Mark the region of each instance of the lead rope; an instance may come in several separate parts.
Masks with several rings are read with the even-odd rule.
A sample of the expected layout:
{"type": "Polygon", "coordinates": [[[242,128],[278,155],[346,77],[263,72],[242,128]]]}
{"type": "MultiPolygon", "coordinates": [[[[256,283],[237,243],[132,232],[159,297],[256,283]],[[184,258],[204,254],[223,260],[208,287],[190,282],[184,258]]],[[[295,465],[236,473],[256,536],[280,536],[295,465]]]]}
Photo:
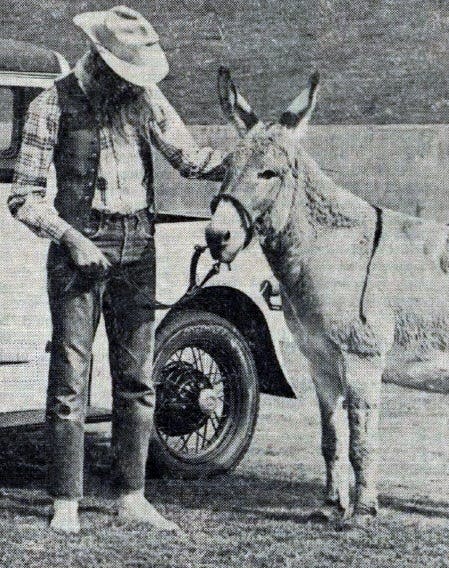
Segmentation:
{"type": "MultiPolygon", "coordinates": [[[[189,283],[186,291],[178,300],[172,303],[163,303],[155,299],[143,304],[143,307],[155,310],[163,310],[178,306],[194,297],[204,286],[211,278],[220,272],[220,267],[221,263],[219,261],[215,262],[201,281],[197,283],[197,268],[201,255],[206,251],[208,247],[204,245],[195,245],[190,264],[189,277],[189,283]]],[[[124,274],[116,277],[117,280],[123,280],[131,287],[138,291],[142,290],[124,274]]]]}

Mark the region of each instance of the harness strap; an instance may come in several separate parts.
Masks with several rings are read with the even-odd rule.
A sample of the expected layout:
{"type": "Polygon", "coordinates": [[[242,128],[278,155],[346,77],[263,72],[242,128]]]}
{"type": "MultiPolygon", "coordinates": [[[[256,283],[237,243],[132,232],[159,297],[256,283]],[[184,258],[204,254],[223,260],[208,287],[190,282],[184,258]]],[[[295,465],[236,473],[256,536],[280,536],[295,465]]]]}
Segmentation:
{"type": "Polygon", "coordinates": [[[382,209],[376,206],[373,206],[375,210],[376,214],[376,222],[375,231],[374,235],[372,248],[369,260],[367,266],[365,278],[360,299],[359,308],[359,316],[363,324],[367,322],[364,312],[364,300],[366,292],[370,271],[372,262],[375,254],[379,245],[382,233],[382,209]]]}

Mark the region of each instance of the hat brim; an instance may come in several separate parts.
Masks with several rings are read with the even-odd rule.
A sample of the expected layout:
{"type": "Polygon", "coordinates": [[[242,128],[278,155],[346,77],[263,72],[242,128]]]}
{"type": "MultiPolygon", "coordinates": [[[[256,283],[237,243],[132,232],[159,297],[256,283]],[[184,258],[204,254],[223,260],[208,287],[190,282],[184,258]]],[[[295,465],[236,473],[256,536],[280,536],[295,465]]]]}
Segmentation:
{"type": "Polygon", "coordinates": [[[98,52],[107,65],[118,75],[129,82],[139,86],[146,86],[158,83],[166,77],[169,71],[169,65],[165,54],[159,44],[154,44],[145,48],[145,60],[149,62],[145,65],[134,65],[119,58],[105,48],[100,44],[94,42],[98,52]]]}
{"type": "Polygon", "coordinates": [[[101,57],[110,68],[121,77],[129,82],[139,86],[148,86],[159,82],[166,77],[169,71],[169,65],[166,56],[158,42],[148,46],[143,46],[140,50],[140,58],[145,60],[145,65],[136,65],[119,58],[103,46],[96,35],[95,30],[98,26],[103,24],[107,11],[98,11],[80,14],[74,17],[73,22],[84,31],[93,43],[101,57]]]}

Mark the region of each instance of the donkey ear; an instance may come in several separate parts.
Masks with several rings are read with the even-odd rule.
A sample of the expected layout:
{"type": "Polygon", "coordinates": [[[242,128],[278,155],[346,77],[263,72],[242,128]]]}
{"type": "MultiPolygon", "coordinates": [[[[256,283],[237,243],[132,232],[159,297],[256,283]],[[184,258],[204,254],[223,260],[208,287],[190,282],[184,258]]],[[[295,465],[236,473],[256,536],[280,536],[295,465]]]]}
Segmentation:
{"type": "Polygon", "coordinates": [[[230,72],[228,68],[221,66],[218,72],[218,90],[221,106],[224,114],[228,121],[232,122],[241,136],[243,136],[253,127],[260,122],[245,99],[241,96],[232,80],[230,72]]]}
{"type": "Polygon", "coordinates": [[[291,104],[287,110],[281,115],[279,122],[280,124],[289,128],[296,128],[301,125],[306,126],[316,105],[316,98],[319,82],[319,75],[318,71],[315,71],[310,78],[308,85],[291,104]]]}

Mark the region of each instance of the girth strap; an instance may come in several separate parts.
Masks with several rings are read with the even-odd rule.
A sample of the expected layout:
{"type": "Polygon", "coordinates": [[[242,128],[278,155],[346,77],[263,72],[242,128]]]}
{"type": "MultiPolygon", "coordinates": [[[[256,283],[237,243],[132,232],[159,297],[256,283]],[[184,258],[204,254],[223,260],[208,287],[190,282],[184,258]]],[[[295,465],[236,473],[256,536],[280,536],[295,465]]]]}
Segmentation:
{"type": "Polygon", "coordinates": [[[382,233],[382,209],[376,206],[373,206],[375,210],[376,214],[376,223],[373,241],[373,244],[369,260],[367,265],[365,278],[360,299],[359,310],[359,316],[363,324],[367,323],[366,317],[364,313],[364,302],[371,266],[372,262],[375,254],[379,245],[380,240],[382,233]]]}

